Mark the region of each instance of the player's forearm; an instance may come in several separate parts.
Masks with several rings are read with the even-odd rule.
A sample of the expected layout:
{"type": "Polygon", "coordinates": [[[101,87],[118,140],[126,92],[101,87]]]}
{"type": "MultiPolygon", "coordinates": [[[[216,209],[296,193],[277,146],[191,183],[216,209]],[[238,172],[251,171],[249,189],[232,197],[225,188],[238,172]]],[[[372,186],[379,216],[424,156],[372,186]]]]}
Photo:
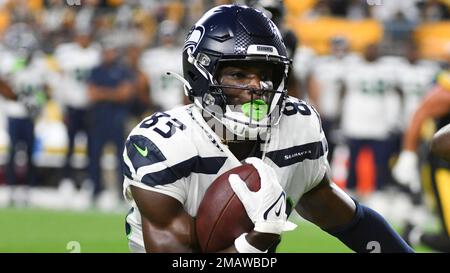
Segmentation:
{"type": "Polygon", "coordinates": [[[193,253],[198,252],[198,246],[195,234],[194,221],[193,219],[188,220],[176,219],[168,226],[160,226],[152,224],[145,218],[142,218],[142,229],[145,248],[147,252],[152,253],[193,253]]]}
{"type": "Polygon", "coordinates": [[[116,88],[100,87],[95,86],[90,87],[89,92],[90,98],[92,102],[110,102],[121,103],[127,100],[131,95],[131,87],[127,84],[123,86],[122,85],[116,88]]]}
{"type": "Polygon", "coordinates": [[[194,253],[198,252],[197,250],[184,244],[172,241],[169,245],[166,241],[162,244],[156,243],[145,243],[145,248],[147,253],[194,253]]]}
{"type": "Polygon", "coordinates": [[[249,244],[250,244],[258,249],[262,251],[265,251],[271,247],[277,242],[280,240],[280,235],[276,234],[268,233],[264,233],[253,231],[252,231],[247,234],[246,238],[249,244]]]}
{"type": "Polygon", "coordinates": [[[435,86],[429,94],[423,101],[414,115],[406,132],[404,138],[404,150],[412,151],[415,152],[417,148],[420,137],[420,131],[423,124],[425,120],[432,118],[437,118],[443,116],[449,112],[450,104],[450,92],[446,90],[439,86],[435,86]]]}
{"type": "Polygon", "coordinates": [[[125,102],[130,98],[133,93],[133,91],[130,83],[123,83],[114,90],[116,92],[112,93],[115,94],[111,97],[112,101],[119,103],[121,103],[125,102]]]}
{"type": "Polygon", "coordinates": [[[406,243],[392,228],[385,220],[384,218],[372,209],[363,206],[355,202],[357,206],[356,213],[352,220],[346,225],[330,230],[325,230],[329,233],[337,238],[354,251],[360,253],[411,253],[413,251],[406,243]]]}
{"type": "Polygon", "coordinates": [[[420,134],[421,128],[424,122],[427,118],[427,116],[424,112],[418,111],[413,117],[412,121],[405,134],[404,133],[403,144],[403,150],[411,151],[412,152],[416,152],[420,136],[420,134]]]}
{"type": "Polygon", "coordinates": [[[88,94],[90,101],[95,103],[96,102],[104,100],[105,96],[104,92],[102,92],[101,88],[97,86],[91,85],[89,85],[88,90],[88,94]]]}
{"type": "Polygon", "coordinates": [[[103,87],[99,89],[100,95],[100,100],[105,101],[117,103],[122,103],[126,101],[131,97],[132,93],[131,85],[127,83],[126,83],[114,88],[105,88],[103,87]]]}
{"type": "Polygon", "coordinates": [[[15,94],[7,83],[0,79],[0,94],[7,98],[7,99],[16,100],[17,98],[16,94],[15,94]]]}

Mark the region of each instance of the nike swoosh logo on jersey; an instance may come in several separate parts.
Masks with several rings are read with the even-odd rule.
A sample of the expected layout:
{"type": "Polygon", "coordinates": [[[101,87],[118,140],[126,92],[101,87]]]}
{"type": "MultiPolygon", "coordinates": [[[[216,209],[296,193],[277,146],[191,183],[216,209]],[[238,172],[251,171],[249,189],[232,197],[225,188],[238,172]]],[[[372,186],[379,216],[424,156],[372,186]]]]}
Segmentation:
{"type": "Polygon", "coordinates": [[[281,203],[278,210],[276,212],[275,210],[275,215],[278,217],[280,215],[283,204],[284,203],[281,203]]]}
{"type": "Polygon", "coordinates": [[[133,147],[134,146],[141,156],[146,157],[147,157],[148,154],[148,150],[146,146],[145,149],[143,149],[137,145],[133,143],[133,147]]]}

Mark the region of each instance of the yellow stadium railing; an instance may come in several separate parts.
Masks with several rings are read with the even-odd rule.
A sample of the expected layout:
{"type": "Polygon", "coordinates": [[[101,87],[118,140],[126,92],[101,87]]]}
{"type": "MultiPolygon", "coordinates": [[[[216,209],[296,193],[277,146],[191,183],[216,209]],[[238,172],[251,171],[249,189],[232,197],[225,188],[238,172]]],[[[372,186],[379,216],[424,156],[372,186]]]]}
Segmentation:
{"type": "Polygon", "coordinates": [[[418,43],[420,52],[423,57],[431,59],[446,59],[450,54],[450,21],[444,21],[440,22],[423,24],[415,28],[414,37],[416,42],[418,43]]]}
{"type": "Polygon", "coordinates": [[[380,42],[383,36],[383,27],[378,21],[370,19],[362,20],[349,20],[341,18],[331,17],[323,17],[312,19],[304,19],[292,16],[287,18],[287,26],[295,32],[301,43],[314,49],[319,54],[325,54],[329,53],[329,42],[331,38],[338,35],[346,37],[349,41],[352,50],[357,51],[361,51],[369,44],[380,42]]]}

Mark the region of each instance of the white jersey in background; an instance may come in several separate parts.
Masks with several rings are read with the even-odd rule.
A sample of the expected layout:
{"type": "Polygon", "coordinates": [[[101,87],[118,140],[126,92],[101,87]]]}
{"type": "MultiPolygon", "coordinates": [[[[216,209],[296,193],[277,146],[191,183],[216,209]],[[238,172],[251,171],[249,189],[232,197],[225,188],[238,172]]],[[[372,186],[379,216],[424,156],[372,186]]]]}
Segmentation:
{"type": "Polygon", "coordinates": [[[78,43],[69,43],[60,45],[56,48],[54,56],[58,65],[59,69],[61,73],[57,83],[53,83],[56,99],[65,105],[75,108],[80,109],[86,108],[88,104],[87,86],[86,81],[89,76],[92,69],[100,63],[101,57],[101,51],[99,46],[92,44],[86,48],[81,47],[78,43]]]}
{"type": "Polygon", "coordinates": [[[296,50],[295,56],[293,58],[293,64],[292,64],[294,68],[293,72],[295,73],[296,78],[300,80],[302,88],[307,88],[307,81],[312,72],[316,55],[315,51],[311,48],[306,46],[299,46],[296,50]]]}
{"type": "Polygon", "coordinates": [[[403,65],[398,67],[398,81],[399,87],[403,93],[404,103],[401,124],[402,129],[406,129],[414,113],[426,94],[431,88],[435,77],[438,72],[438,67],[434,67],[425,63],[420,61],[415,64],[410,63],[405,61],[403,65]]]}
{"type": "Polygon", "coordinates": [[[29,64],[25,64],[23,59],[12,55],[7,61],[3,62],[6,66],[2,67],[2,78],[6,80],[10,85],[13,91],[19,98],[17,101],[9,100],[5,100],[4,104],[4,112],[8,117],[17,118],[26,118],[30,116],[27,109],[23,101],[29,101],[35,103],[39,100],[38,96],[42,95],[47,85],[48,85],[51,74],[49,67],[44,57],[36,55],[33,57],[29,64]]]}
{"type": "MultiPolygon", "coordinates": [[[[147,190],[161,193],[173,197],[181,203],[188,214],[195,217],[201,201],[207,189],[218,176],[234,167],[241,165],[239,161],[221,141],[203,119],[199,110],[194,105],[188,105],[163,113],[159,112],[145,119],[133,129],[127,139],[123,156],[124,188],[124,194],[126,198],[132,205],[132,209],[126,219],[130,249],[134,252],[145,252],[141,226],[141,216],[130,192],[130,185],[147,190]]],[[[329,170],[329,165],[327,159],[327,146],[318,115],[314,109],[302,101],[290,97],[287,101],[285,111],[277,128],[273,129],[270,140],[265,149],[264,162],[273,167],[283,188],[286,192],[289,212],[298,201],[302,195],[318,185],[329,170]]]]}
{"type": "Polygon", "coordinates": [[[177,47],[162,47],[150,49],[144,52],[141,57],[140,64],[142,71],[149,77],[150,85],[150,92],[151,100],[154,105],[159,106],[164,111],[183,105],[184,96],[182,83],[175,78],[166,74],[167,70],[175,73],[182,74],[182,60],[181,49],[177,47]]]}
{"type": "Polygon", "coordinates": [[[363,61],[355,63],[351,66],[346,68],[344,79],[344,83],[346,88],[346,94],[343,101],[342,118],[342,127],[344,135],[351,138],[364,139],[376,139],[381,140],[387,138],[395,126],[395,117],[398,110],[398,100],[396,92],[395,94],[396,76],[394,66],[389,65],[379,61],[371,62],[363,61]]]}
{"type": "Polygon", "coordinates": [[[328,119],[334,119],[338,117],[340,100],[340,91],[345,70],[344,67],[345,67],[359,60],[353,55],[340,58],[330,55],[318,58],[315,63],[312,74],[318,86],[319,90],[318,107],[319,107],[321,116],[328,119]]]}

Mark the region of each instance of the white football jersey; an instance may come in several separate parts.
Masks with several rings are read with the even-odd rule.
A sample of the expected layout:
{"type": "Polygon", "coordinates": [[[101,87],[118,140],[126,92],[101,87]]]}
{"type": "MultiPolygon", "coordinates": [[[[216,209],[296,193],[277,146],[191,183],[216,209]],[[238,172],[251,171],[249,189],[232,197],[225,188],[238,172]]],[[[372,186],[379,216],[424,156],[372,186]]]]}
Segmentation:
{"type": "Polygon", "coordinates": [[[319,106],[322,118],[336,119],[339,113],[340,90],[345,72],[343,68],[347,65],[350,65],[358,60],[353,54],[343,58],[338,58],[331,55],[318,58],[315,63],[313,71],[313,75],[318,85],[319,91],[319,106]]]}
{"type": "Polygon", "coordinates": [[[398,79],[400,87],[403,93],[404,105],[401,121],[401,125],[404,130],[407,127],[412,116],[425,95],[431,88],[433,84],[433,81],[438,71],[435,67],[419,62],[415,64],[405,63],[403,66],[399,67],[398,79]]]}
{"type": "Polygon", "coordinates": [[[398,99],[395,92],[396,80],[396,72],[393,66],[379,61],[370,63],[365,61],[356,62],[346,68],[344,79],[344,83],[346,87],[346,95],[343,102],[342,117],[342,126],[343,132],[347,137],[356,138],[377,139],[381,140],[386,138],[392,130],[396,121],[395,117],[399,108],[398,103],[398,99]]]}
{"type": "Polygon", "coordinates": [[[57,47],[54,56],[55,58],[61,73],[60,78],[56,84],[55,82],[55,97],[65,105],[80,109],[87,107],[88,103],[87,86],[86,82],[92,69],[100,63],[101,57],[101,51],[99,46],[92,44],[86,48],[81,47],[78,43],[68,43],[66,44],[62,44],[57,47]]]}
{"type": "Polygon", "coordinates": [[[26,118],[29,114],[24,104],[20,98],[22,96],[28,100],[32,101],[36,100],[36,94],[44,91],[51,74],[48,66],[44,58],[39,56],[34,56],[29,64],[25,65],[20,58],[14,57],[7,67],[3,67],[4,77],[11,86],[12,90],[19,96],[19,101],[5,100],[4,105],[5,112],[8,117],[19,118],[26,118]]]}
{"type": "Polygon", "coordinates": [[[182,74],[182,50],[177,47],[158,47],[147,51],[142,54],[140,65],[143,72],[149,77],[150,85],[150,94],[152,103],[160,107],[164,111],[183,105],[184,96],[182,83],[172,76],[167,75],[166,72],[169,71],[182,74]]]}
{"type": "MultiPolygon", "coordinates": [[[[241,164],[208,125],[203,118],[200,111],[194,105],[187,105],[164,113],[158,112],[145,119],[133,129],[127,139],[123,156],[122,168],[125,176],[123,185],[125,198],[131,203],[133,208],[126,219],[131,230],[128,235],[131,251],[144,251],[144,246],[141,229],[141,217],[129,189],[130,185],[168,195],[179,201],[189,215],[195,217],[201,201],[207,189],[216,178],[223,173],[241,164]]],[[[272,130],[270,141],[261,148],[264,152],[263,161],[274,168],[281,185],[287,194],[288,208],[288,214],[304,193],[310,190],[320,183],[329,170],[326,141],[317,112],[304,102],[293,98],[289,98],[278,126],[272,130]]]]}
{"type": "Polygon", "coordinates": [[[302,82],[306,82],[307,78],[310,74],[312,70],[316,56],[316,54],[313,49],[305,46],[301,46],[297,48],[293,61],[293,65],[295,69],[293,70],[296,74],[296,77],[302,82]]]}

